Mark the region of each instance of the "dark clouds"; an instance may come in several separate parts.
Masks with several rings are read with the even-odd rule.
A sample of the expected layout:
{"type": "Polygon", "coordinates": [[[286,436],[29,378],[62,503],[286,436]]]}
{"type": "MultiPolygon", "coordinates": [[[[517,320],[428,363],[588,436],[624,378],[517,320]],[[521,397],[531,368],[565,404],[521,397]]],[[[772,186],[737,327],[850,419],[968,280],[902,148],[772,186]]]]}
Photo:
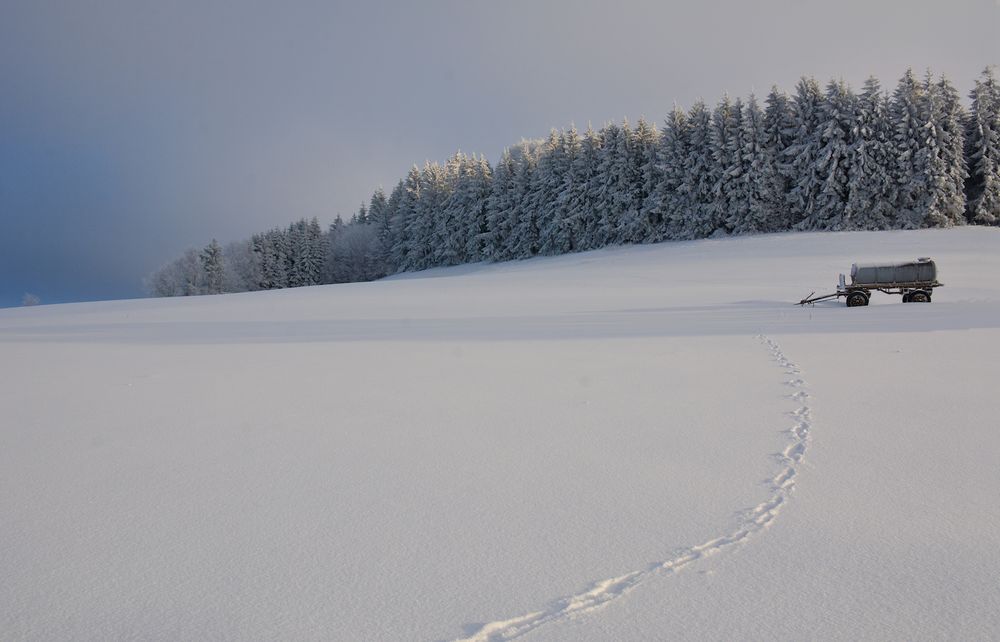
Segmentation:
{"type": "Polygon", "coordinates": [[[458,148],[496,158],[503,147],[523,137],[543,136],[550,127],[644,116],[660,122],[674,101],[686,106],[701,95],[711,102],[723,94],[765,93],[773,82],[790,89],[799,75],[842,76],[857,87],[872,72],[890,87],[907,66],[947,73],[965,94],[982,66],[1000,61],[996,36],[1000,13],[992,0],[956,2],[809,2],[791,1],[694,3],[638,2],[179,2],[6,0],[0,12],[0,303],[15,305],[26,290],[52,301],[139,295],[141,277],[188,246],[216,237],[226,241],[306,215],[328,223],[338,212],[348,216],[378,183],[390,188],[412,163],[444,158],[458,148]]]}

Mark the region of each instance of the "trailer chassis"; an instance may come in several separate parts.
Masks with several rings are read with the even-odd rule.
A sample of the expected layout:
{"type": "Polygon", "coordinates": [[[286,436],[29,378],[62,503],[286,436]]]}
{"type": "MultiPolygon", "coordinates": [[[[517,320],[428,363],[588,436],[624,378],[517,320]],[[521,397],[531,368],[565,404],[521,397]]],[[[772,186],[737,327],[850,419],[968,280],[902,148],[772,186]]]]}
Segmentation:
{"type": "Polygon", "coordinates": [[[872,292],[876,291],[892,295],[902,295],[903,303],[914,302],[931,302],[933,288],[945,285],[935,280],[930,282],[914,282],[900,283],[844,285],[839,287],[834,293],[817,296],[811,293],[795,305],[813,305],[819,301],[844,297],[848,307],[858,307],[868,305],[872,292]]]}

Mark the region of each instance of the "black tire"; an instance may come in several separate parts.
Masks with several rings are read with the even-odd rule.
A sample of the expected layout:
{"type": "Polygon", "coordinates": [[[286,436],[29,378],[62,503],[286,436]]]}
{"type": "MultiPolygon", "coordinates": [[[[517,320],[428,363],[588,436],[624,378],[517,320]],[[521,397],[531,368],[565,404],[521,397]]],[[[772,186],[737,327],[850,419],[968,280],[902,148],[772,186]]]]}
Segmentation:
{"type": "Polygon", "coordinates": [[[846,304],[849,307],[854,307],[867,306],[869,302],[869,297],[864,292],[856,291],[847,295],[846,304]]]}
{"type": "Polygon", "coordinates": [[[907,303],[911,302],[910,298],[910,294],[911,293],[907,292],[902,294],[902,301],[903,303],[907,303]]]}
{"type": "Polygon", "coordinates": [[[929,303],[931,299],[928,292],[918,290],[910,293],[910,301],[917,303],[929,303]]]}

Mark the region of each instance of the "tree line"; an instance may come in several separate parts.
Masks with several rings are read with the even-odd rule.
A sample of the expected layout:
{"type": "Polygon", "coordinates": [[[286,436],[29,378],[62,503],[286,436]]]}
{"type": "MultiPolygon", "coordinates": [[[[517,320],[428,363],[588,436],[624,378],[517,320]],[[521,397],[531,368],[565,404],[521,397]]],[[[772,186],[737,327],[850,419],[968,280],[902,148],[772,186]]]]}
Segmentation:
{"type": "Polygon", "coordinates": [[[801,78],[791,96],[773,87],[764,100],[723,97],[713,108],[699,100],[687,111],[674,107],[661,129],[643,119],[579,132],[575,127],[551,132],[545,140],[522,142],[505,150],[494,166],[481,156],[457,153],[445,162],[414,166],[387,195],[380,187],[346,224],[340,216],[324,231],[316,220],[303,220],[222,247],[214,240],[202,250],[190,250],[148,278],[149,290],[156,296],[207,294],[370,280],[393,273],[482,261],[501,261],[595,249],[605,246],[796,230],[872,230],[1000,224],[1000,91],[993,70],[988,67],[976,81],[967,108],[948,78],[906,72],[890,95],[871,77],[858,93],[838,79],[821,86],[812,78],[801,78]]]}

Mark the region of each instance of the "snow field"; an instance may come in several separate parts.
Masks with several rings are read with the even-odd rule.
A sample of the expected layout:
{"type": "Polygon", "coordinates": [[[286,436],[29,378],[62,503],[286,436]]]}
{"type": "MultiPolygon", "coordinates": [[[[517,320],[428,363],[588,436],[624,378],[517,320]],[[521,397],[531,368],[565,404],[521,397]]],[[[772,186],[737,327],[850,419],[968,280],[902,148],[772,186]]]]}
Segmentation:
{"type": "Polygon", "coordinates": [[[0,310],[0,572],[0,631],[10,639],[202,638],[572,640],[693,638],[984,639],[998,635],[1000,529],[996,381],[1000,342],[1000,235],[989,228],[908,232],[775,235],[618,249],[516,263],[435,270],[373,283],[188,299],[115,302],[0,310]],[[934,256],[946,285],[927,306],[876,295],[868,308],[789,306],[813,289],[831,288],[853,261],[934,256]]]}

